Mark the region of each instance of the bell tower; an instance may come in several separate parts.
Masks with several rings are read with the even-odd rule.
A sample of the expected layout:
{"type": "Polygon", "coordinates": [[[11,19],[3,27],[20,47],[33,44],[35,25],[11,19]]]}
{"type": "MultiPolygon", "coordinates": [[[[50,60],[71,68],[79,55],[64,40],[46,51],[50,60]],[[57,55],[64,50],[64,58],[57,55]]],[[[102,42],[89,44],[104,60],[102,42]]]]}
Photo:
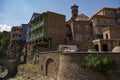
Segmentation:
{"type": "Polygon", "coordinates": [[[75,4],[72,6],[71,7],[72,19],[75,19],[78,15],[78,6],[75,4]]]}

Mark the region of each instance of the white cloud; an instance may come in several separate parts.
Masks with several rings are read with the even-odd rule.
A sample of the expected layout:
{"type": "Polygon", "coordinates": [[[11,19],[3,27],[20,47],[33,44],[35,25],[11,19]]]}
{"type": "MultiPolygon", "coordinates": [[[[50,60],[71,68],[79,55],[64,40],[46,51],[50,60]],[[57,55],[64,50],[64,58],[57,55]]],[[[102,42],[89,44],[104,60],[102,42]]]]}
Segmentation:
{"type": "Polygon", "coordinates": [[[12,26],[9,26],[5,24],[0,24],[0,30],[1,32],[6,31],[11,31],[12,26]]]}

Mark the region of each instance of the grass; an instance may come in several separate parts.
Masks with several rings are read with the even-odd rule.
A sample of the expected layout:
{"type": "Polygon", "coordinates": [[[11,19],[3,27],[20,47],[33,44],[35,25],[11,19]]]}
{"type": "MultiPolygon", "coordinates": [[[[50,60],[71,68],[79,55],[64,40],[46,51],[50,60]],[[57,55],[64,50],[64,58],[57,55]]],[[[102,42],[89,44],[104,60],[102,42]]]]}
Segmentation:
{"type": "Polygon", "coordinates": [[[39,70],[40,66],[37,64],[22,64],[20,65],[19,65],[18,69],[23,70],[23,69],[28,70],[28,69],[31,70],[39,70]]]}

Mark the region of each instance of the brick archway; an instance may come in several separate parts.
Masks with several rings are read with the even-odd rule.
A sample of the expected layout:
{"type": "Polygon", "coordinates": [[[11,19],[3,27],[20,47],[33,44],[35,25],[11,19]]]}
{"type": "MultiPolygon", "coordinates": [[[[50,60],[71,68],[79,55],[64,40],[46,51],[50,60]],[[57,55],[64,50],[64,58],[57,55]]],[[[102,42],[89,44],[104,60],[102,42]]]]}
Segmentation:
{"type": "Polygon", "coordinates": [[[94,47],[96,51],[99,51],[99,45],[97,44],[96,43],[94,47]]]}
{"type": "Polygon", "coordinates": [[[53,59],[49,58],[48,60],[47,58],[46,65],[46,76],[50,77],[55,78],[56,72],[56,65],[53,59]]]}
{"type": "Polygon", "coordinates": [[[102,47],[103,51],[108,51],[108,45],[107,44],[103,44],[102,47]]]}

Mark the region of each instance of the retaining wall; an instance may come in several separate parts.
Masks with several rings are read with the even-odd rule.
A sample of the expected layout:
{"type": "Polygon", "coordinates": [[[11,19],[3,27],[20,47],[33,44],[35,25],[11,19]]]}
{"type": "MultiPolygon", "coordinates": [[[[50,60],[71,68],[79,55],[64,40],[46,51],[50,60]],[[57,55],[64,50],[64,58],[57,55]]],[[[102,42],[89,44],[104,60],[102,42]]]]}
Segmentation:
{"type": "MultiPolygon", "coordinates": [[[[85,63],[85,56],[89,54],[98,55],[95,53],[84,53],[86,52],[78,53],[58,53],[46,52],[48,53],[43,53],[39,55],[39,59],[40,63],[39,63],[41,67],[40,70],[40,74],[46,76],[50,77],[56,80],[105,80],[105,76],[94,70],[87,68],[83,67],[83,66],[85,63]]],[[[100,56],[104,56],[111,60],[114,60],[116,62],[117,66],[117,70],[111,72],[110,78],[113,80],[119,80],[120,78],[120,54],[118,53],[99,53],[100,56]]]]}
{"type": "MultiPolygon", "coordinates": [[[[85,56],[89,54],[87,53],[88,54],[83,53],[85,54],[79,53],[74,53],[70,54],[61,54],[60,57],[60,64],[58,73],[57,80],[105,80],[105,76],[96,71],[95,70],[83,67],[83,66],[85,63],[85,56]]],[[[116,62],[117,66],[117,70],[112,72],[111,72],[110,76],[111,80],[119,80],[120,78],[120,54],[104,53],[98,55],[103,56],[104,56],[111,60],[114,60],[116,62]]],[[[95,53],[94,55],[96,55],[95,53]]]]}

